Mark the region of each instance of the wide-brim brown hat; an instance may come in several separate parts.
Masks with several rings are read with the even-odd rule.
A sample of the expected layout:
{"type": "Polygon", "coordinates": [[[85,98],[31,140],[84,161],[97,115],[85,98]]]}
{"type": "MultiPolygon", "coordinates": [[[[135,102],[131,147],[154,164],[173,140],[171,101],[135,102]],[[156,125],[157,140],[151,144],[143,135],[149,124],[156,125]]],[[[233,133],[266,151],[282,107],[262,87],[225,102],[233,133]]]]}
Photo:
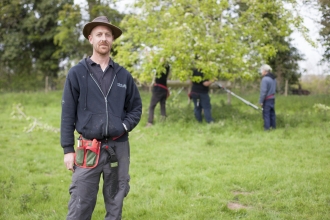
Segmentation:
{"type": "Polygon", "coordinates": [[[93,21],[86,24],[83,29],[83,34],[86,39],[88,39],[88,37],[90,34],[93,28],[94,28],[97,26],[106,26],[110,28],[114,37],[114,39],[118,38],[122,33],[122,30],[114,25],[111,24],[106,16],[102,16],[95,18],[93,21]]]}

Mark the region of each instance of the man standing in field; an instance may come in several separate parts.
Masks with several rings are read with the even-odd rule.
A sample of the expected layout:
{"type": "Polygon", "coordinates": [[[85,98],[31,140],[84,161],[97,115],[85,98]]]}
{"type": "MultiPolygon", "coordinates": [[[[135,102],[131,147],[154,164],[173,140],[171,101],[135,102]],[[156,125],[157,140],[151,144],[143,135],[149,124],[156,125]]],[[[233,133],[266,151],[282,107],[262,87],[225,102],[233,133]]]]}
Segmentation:
{"type": "Polygon", "coordinates": [[[215,81],[207,80],[209,79],[204,79],[204,74],[200,71],[197,69],[193,69],[193,78],[201,78],[198,82],[193,79],[192,84],[191,93],[190,91],[189,97],[193,100],[194,104],[194,113],[195,117],[198,122],[202,122],[202,110],[204,111],[204,115],[206,123],[213,123],[213,119],[211,113],[211,106],[209,92],[209,86],[215,81]]]}
{"type": "Polygon", "coordinates": [[[272,70],[270,66],[266,64],[265,64],[261,66],[260,71],[262,78],[260,86],[260,95],[259,102],[262,108],[263,108],[263,112],[264,130],[269,130],[270,128],[274,129],[276,128],[276,124],[275,103],[276,81],[276,76],[271,72],[272,70]]]}
{"type": "MultiPolygon", "coordinates": [[[[161,121],[165,121],[166,117],[166,101],[169,95],[169,91],[167,87],[167,79],[169,75],[170,71],[170,67],[167,63],[165,64],[164,65],[165,71],[160,74],[160,76],[156,76],[155,82],[152,89],[152,95],[149,107],[149,113],[147,127],[149,127],[153,125],[154,115],[154,110],[158,102],[160,103],[161,119],[161,121]]],[[[161,62],[162,63],[166,62],[165,61],[162,57],[161,62]]]]}
{"type": "Polygon", "coordinates": [[[71,197],[68,206],[67,220],[86,220],[91,218],[96,202],[99,186],[100,176],[103,176],[103,194],[106,212],[105,220],[121,220],[123,201],[129,191],[129,177],[130,148],[128,138],[128,134],[140,121],[142,110],[142,104],[139,92],[130,73],[110,58],[110,53],[113,42],[123,33],[119,28],[111,24],[105,16],[101,16],[86,24],[83,29],[83,35],[91,43],[93,50],[92,56],[82,60],[69,70],[65,84],[62,101],[61,130],[61,142],[64,152],[64,162],[67,169],[73,172],[71,184],[69,190],[71,197]],[[79,134],[76,149],[74,149],[74,133],[75,129],[79,134]]]}

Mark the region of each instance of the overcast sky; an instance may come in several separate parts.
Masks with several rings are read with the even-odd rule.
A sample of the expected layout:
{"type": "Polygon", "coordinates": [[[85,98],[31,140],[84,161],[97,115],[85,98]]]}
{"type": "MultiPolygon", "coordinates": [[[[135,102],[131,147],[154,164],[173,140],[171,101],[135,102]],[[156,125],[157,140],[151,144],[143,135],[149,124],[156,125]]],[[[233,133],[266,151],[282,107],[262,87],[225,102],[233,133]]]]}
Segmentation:
{"type": "Polygon", "coordinates": [[[320,19],[321,14],[315,9],[311,7],[307,7],[306,5],[302,4],[300,6],[300,12],[304,19],[304,24],[309,30],[309,35],[312,40],[317,43],[317,48],[312,47],[302,36],[299,32],[294,32],[292,35],[294,45],[301,53],[305,55],[305,61],[300,62],[300,67],[307,70],[307,74],[322,74],[326,73],[327,74],[325,65],[322,66],[318,65],[322,58],[323,50],[322,46],[318,43],[320,26],[318,22],[320,19]]]}

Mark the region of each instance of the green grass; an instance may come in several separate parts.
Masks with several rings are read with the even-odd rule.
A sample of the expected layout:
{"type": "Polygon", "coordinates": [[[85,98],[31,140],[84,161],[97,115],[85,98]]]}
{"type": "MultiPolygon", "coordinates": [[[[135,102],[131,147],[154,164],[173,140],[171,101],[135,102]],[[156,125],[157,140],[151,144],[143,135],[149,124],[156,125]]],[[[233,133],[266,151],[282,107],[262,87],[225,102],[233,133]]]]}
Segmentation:
{"type": "MultiPolygon", "coordinates": [[[[183,92],[178,94],[175,90],[167,101],[167,111],[168,117],[165,123],[159,123],[159,106],[156,107],[155,123],[154,127],[146,128],[147,114],[151,94],[141,92],[143,100],[143,114],[140,124],[130,133],[131,153],[131,190],[124,202],[123,219],[130,220],[180,220],[267,219],[330,219],[330,185],[329,112],[318,112],[312,107],[318,103],[330,106],[330,99],[326,95],[277,97],[276,104],[278,128],[270,132],[263,132],[261,114],[232,96],[232,105],[227,105],[227,94],[217,92],[211,95],[212,113],[215,120],[215,124],[198,123],[194,120],[192,103],[188,104],[187,95],[183,92]],[[242,205],[243,209],[230,209],[229,204],[242,205]]],[[[23,220],[29,219],[52,220],[65,219],[69,197],[68,189],[72,176],[65,168],[63,162],[63,152],[59,142],[60,111],[61,91],[46,93],[5,93],[0,95],[0,167],[1,171],[0,180],[0,219],[23,220]],[[17,107],[19,103],[27,118],[18,118],[17,107]],[[40,124],[33,127],[33,116],[40,124]]],[[[100,191],[92,220],[104,219],[103,197],[100,191]]],[[[254,103],[259,99],[257,94],[241,95],[238,91],[237,94],[254,103]]]]}

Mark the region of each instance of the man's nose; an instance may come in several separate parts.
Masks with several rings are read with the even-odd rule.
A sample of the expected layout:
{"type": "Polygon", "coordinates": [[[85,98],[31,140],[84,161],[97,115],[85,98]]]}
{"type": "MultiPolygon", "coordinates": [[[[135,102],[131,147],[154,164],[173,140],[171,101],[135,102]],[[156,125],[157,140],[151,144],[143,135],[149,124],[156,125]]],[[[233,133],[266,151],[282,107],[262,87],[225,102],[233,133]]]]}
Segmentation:
{"type": "Polygon", "coordinates": [[[106,39],[106,35],[104,34],[102,34],[101,39],[103,41],[107,40],[106,39]]]}

